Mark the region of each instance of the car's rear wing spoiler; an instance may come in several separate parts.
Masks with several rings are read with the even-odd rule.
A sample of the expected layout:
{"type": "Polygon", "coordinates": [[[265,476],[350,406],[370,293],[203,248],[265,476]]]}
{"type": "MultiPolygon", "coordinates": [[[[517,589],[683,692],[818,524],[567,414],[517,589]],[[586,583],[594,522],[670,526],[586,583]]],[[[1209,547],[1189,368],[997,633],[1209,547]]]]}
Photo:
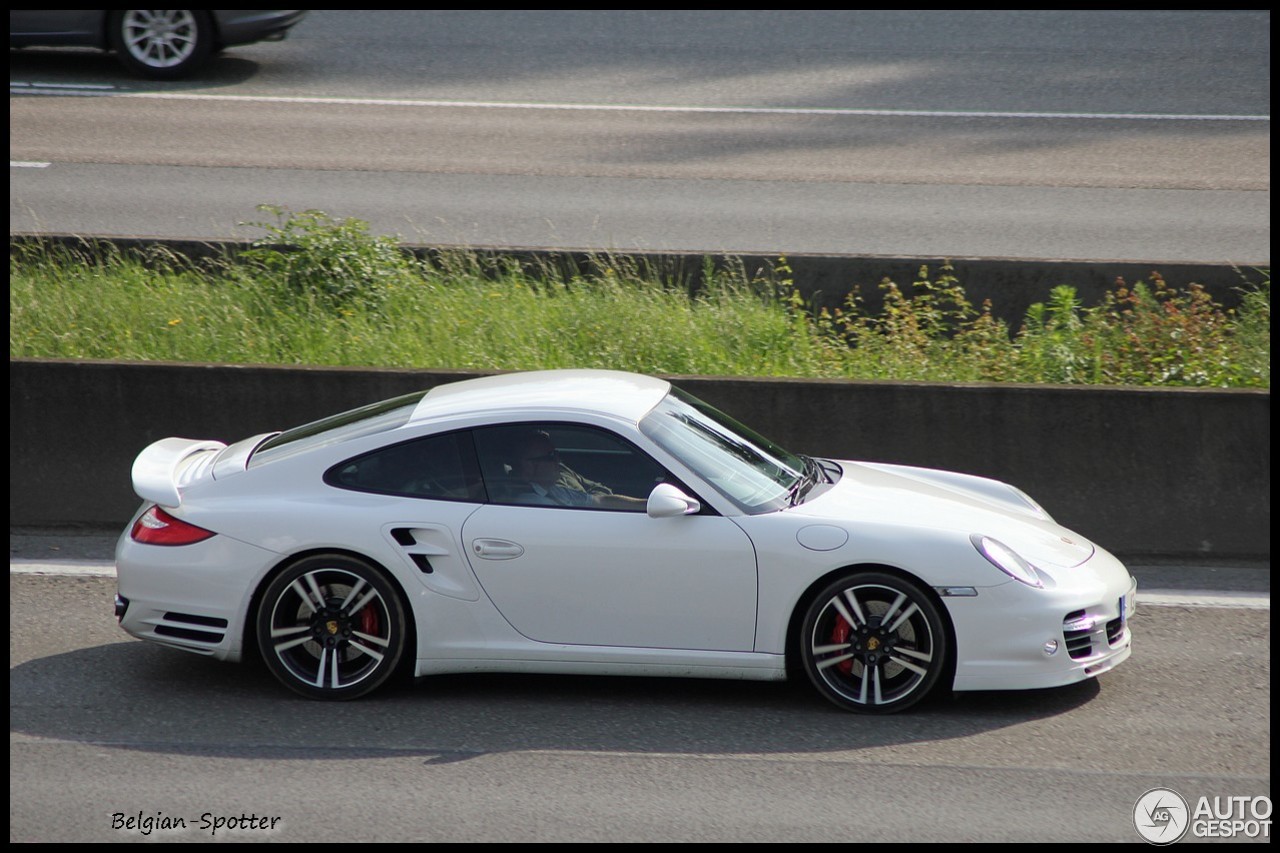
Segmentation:
{"type": "Polygon", "coordinates": [[[132,467],[132,482],[135,493],[140,497],[166,507],[178,507],[181,502],[181,491],[206,473],[219,452],[226,448],[225,443],[209,440],[198,440],[170,437],[151,444],[138,455],[132,467]]]}

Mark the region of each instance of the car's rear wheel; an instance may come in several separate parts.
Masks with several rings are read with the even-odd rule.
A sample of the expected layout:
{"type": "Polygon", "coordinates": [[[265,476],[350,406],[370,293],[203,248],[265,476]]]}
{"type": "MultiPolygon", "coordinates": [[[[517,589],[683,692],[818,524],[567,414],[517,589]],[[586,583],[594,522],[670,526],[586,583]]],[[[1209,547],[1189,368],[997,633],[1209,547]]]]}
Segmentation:
{"type": "Polygon", "coordinates": [[[309,698],[341,700],[363,696],[380,686],[394,673],[404,653],[407,633],[405,611],[395,587],[382,571],[361,560],[343,555],[320,555],[307,558],[287,568],[271,582],[262,596],[257,615],[257,636],[262,655],[272,673],[289,688],[309,698]]]}
{"type": "Polygon", "coordinates": [[[810,603],[801,627],[799,647],[805,671],[820,693],[841,708],[868,713],[891,713],[905,709],[924,698],[935,685],[946,666],[948,638],[940,611],[932,598],[914,582],[884,571],[851,572],[825,587],[810,603]]]}
{"type": "Polygon", "coordinates": [[[125,66],[142,75],[156,79],[175,79],[187,75],[207,60],[214,50],[215,32],[211,19],[205,10],[122,10],[112,13],[108,22],[108,36],[111,47],[125,66]]]}

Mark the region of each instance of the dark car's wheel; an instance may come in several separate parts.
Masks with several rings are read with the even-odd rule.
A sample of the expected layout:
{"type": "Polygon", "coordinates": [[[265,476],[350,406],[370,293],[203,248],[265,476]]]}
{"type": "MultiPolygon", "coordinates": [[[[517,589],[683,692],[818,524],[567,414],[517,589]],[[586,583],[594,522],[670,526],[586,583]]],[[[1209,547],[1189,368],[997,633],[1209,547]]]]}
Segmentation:
{"type": "Polygon", "coordinates": [[[799,647],[806,674],[825,697],[842,708],[869,713],[892,713],[912,706],[931,691],[946,665],[948,640],[941,614],[931,597],[914,583],[893,574],[870,571],[849,573],[822,590],[809,606],[802,624],[799,647]]]}
{"type": "Polygon", "coordinates": [[[257,615],[257,636],[262,655],[273,674],[292,690],[312,698],[341,700],[359,697],[381,686],[396,669],[406,648],[406,620],[404,608],[393,585],[380,570],[360,560],[340,555],[321,555],[304,559],[285,570],[270,583],[261,599],[257,615]]]}
{"type": "Polygon", "coordinates": [[[214,50],[215,32],[209,13],[199,10],[123,10],[112,13],[108,22],[108,37],[111,48],[128,68],[142,75],[157,79],[175,79],[187,75],[207,60],[214,50]]]}

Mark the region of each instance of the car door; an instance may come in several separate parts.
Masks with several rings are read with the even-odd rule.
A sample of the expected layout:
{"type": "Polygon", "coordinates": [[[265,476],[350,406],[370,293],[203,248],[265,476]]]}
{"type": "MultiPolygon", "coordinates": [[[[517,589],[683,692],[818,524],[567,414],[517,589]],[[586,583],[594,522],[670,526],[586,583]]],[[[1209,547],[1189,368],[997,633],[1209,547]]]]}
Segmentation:
{"type": "Polygon", "coordinates": [[[757,587],[755,552],[749,539],[732,520],[710,512],[671,518],[649,518],[644,501],[655,484],[674,479],[642,450],[610,431],[584,425],[530,423],[474,430],[475,444],[490,500],[463,523],[463,539],[470,563],[487,596],[516,630],[532,640],[555,644],[733,651],[751,651],[754,645],[757,587]],[[550,466],[546,442],[554,444],[556,483],[547,487],[527,482],[534,465],[550,466]]]}

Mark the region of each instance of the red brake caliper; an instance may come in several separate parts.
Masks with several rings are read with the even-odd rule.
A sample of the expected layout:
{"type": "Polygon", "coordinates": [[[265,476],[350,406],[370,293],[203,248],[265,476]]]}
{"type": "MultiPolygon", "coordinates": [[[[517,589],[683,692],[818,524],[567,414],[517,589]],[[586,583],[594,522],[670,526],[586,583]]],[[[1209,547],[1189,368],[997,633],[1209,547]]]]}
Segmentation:
{"type": "Polygon", "coordinates": [[[362,609],[359,614],[360,632],[373,636],[379,636],[379,626],[380,622],[378,614],[372,603],[362,609]]]}
{"type": "MultiPolygon", "coordinates": [[[[842,616],[838,615],[831,636],[831,642],[834,644],[844,644],[849,642],[849,638],[852,631],[851,624],[842,616]]],[[[836,664],[836,668],[847,675],[852,672],[853,659],[851,658],[836,664]]]]}

